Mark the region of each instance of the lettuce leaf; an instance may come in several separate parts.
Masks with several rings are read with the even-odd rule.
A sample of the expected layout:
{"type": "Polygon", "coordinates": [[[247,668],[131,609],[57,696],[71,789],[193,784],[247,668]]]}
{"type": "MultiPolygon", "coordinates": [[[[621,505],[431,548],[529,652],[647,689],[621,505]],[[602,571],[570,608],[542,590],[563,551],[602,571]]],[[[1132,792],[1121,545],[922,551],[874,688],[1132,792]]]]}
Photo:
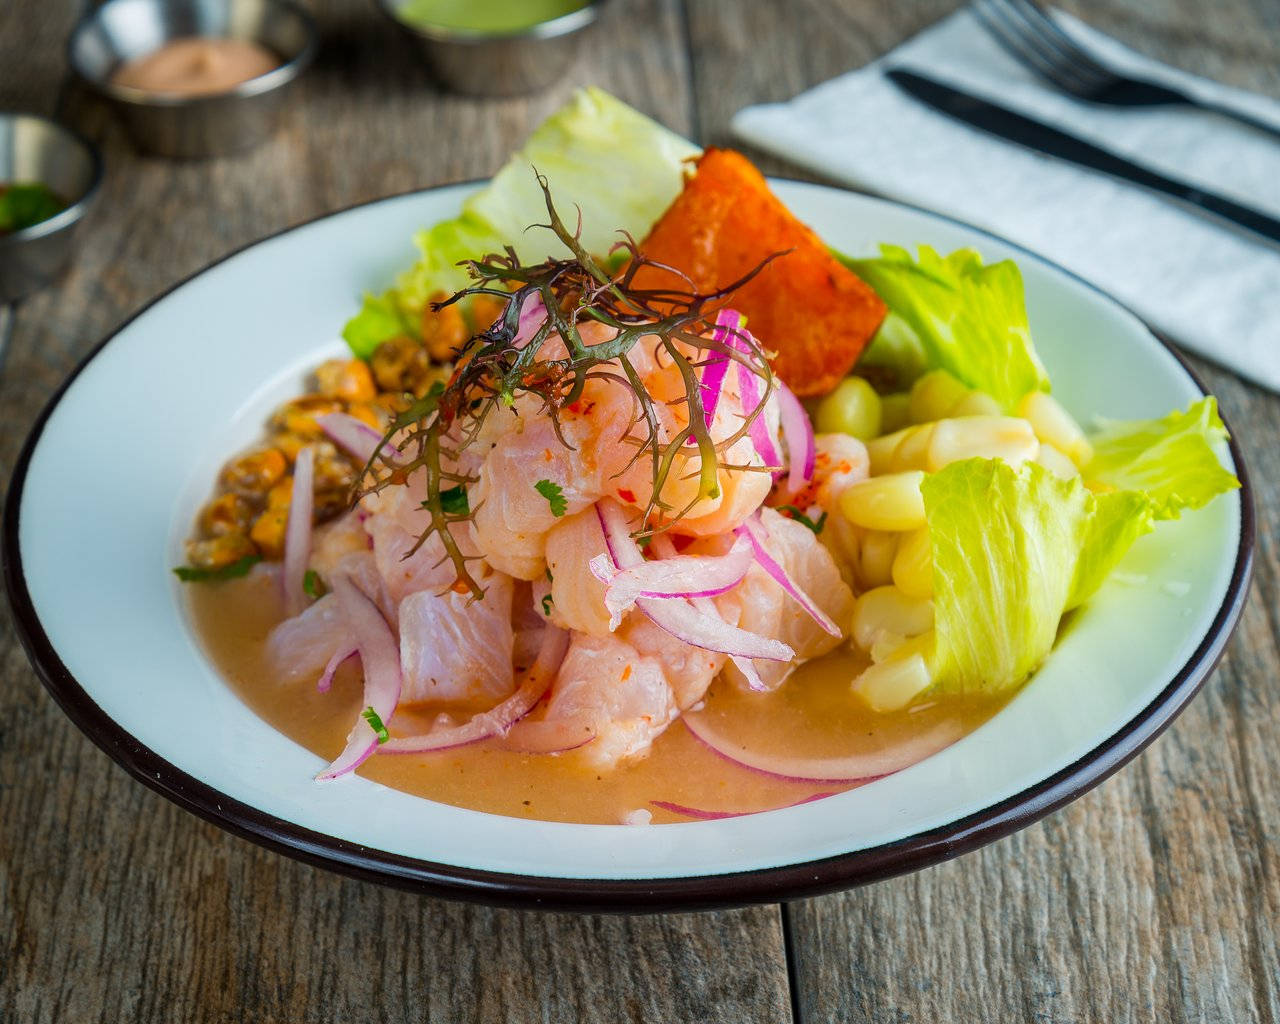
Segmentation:
{"type": "Polygon", "coordinates": [[[1049,378],[1034,349],[1028,326],[1021,273],[1011,260],[985,266],[976,249],[960,249],[943,258],[932,247],[921,245],[915,261],[904,248],[885,244],[880,259],[845,259],[846,264],[869,283],[917,337],[918,350],[899,339],[881,345],[879,358],[892,351],[917,362],[922,348],[928,369],[943,368],[970,387],[989,393],[1007,411],[1012,411],[1022,397],[1032,390],[1049,391],[1049,378]]]}
{"type": "Polygon", "coordinates": [[[1219,494],[1239,487],[1239,481],[1223,467],[1211,446],[1229,437],[1217,411],[1216,400],[1210,396],[1158,420],[1108,422],[1091,439],[1095,454],[1085,469],[1086,478],[1120,489],[1143,491],[1150,499],[1157,519],[1177,518],[1183,508],[1200,508],[1219,494]]]}
{"type": "Polygon", "coordinates": [[[935,648],[931,666],[939,689],[949,693],[997,693],[1021,684],[1040,664],[1053,645],[1062,613],[1091,594],[1136,538],[1152,528],[1148,500],[1133,491],[1094,496],[1079,479],[1063,480],[1033,462],[1014,468],[1000,460],[972,459],[952,464],[925,479],[922,487],[933,550],[935,593],[935,648]]]}
{"type": "Polygon", "coordinates": [[[933,550],[936,634],[931,666],[938,689],[951,693],[997,693],[1020,685],[1052,649],[1061,615],[1091,598],[1136,539],[1151,530],[1157,520],[1177,518],[1183,509],[1199,508],[1216,496],[1239,486],[1238,479],[1222,466],[1211,445],[1227,437],[1213,398],[1206,398],[1162,419],[1110,424],[1094,440],[1095,454],[1083,475],[1096,491],[1101,483],[1109,488],[1095,494],[1079,479],[1063,480],[1031,462],[1016,468],[997,460],[974,459],[955,463],[925,478],[922,489],[933,550]]]}
{"type": "Polygon", "coordinates": [[[401,333],[420,334],[420,318],[428,300],[436,293],[452,294],[470,283],[460,261],[484,256],[510,243],[525,262],[566,254],[551,232],[528,228],[546,221],[545,202],[534,171],[544,174],[568,224],[575,204],[581,212],[582,240],[589,251],[604,253],[617,241],[619,229],[642,237],[676,197],[683,186],[683,161],[699,152],[697,147],[599,89],[591,88],[577,92],[566,105],[546,119],[487,185],[465,202],[461,215],[418,233],[414,240],[422,256],[413,267],[399,275],[393,288],[380,296],[366,296],[362,310],[346,325],[342,335],[356,355],[367,359],[380,342],[401,333]]]}

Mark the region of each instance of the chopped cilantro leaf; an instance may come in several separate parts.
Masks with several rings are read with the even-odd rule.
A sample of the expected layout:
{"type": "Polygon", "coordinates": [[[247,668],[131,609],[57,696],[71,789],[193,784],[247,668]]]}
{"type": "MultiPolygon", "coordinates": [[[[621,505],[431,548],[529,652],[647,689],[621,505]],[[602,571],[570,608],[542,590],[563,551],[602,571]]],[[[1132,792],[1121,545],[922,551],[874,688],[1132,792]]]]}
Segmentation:
{"type": "Polygon", "coordinates": [[[535,483],[535,490],[548,500],[553,516],[558,518],[563,516],[567,510],[567,500],[564,496],[561,486],[547,479],[541,479],[535,483]]]}
{"type": "Polygon", "coordinates": [[[255,564],[261,561],[261,556],[255,554],[245,556],[237,561],[216,569],[188,566],[174,567],[173,572],[184,582],[211,582],[222,581],[245,576],[255,564]]]}
{"type": "Polygon", "coordinates": [[[327,588],[318,573],[313,569],[308,569],[304,575],[303,582],[303,589],[306,594],[314,600],[317,600],[327,592],[327,588]]]}
{"type": "Polygon", "coordinates": [[[389,737],[389,733],[385,725],[373,707],[369,706],[364,709],[361,714],[376,735],[379,744],[387,743],[389,737]]]}
{"type": "Polygon", "coordinates": [[[792,505],[784,504],[777,507],[780,512],[784,511],[788,513],[789,517],[800,523],[816,534],[820,534],[824,528],[828,513],[824,510],[818,519],[814,521],[796,507],[792,505]]]}
{"type": "Polygon", "coordinates": [[[459,515],[464,516],[469,514],[469,504],[467,492],[462,485],[440,491],[440,505],[443,512],[449,515],[459,515]]]}
{"type": "Polygon", "coordinates": [[[549,618],[552,613],[553,600],[551,595],[549,594],[542,599],[541,604],[544,616],[549,618]]]}

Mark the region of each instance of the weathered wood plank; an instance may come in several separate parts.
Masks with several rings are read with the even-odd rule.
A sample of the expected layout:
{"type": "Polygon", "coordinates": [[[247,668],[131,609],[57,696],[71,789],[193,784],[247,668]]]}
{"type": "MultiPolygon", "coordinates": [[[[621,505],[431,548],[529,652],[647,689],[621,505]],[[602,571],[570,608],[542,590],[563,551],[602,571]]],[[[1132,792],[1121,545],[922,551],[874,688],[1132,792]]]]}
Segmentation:
{"type": "MultiPolygon", "coordinates": [[[[1236,639],[1204,693],[1153,748],[1119,776],[1043,823],[954,863],[852,893],[802,902],[786,907],[802,1020],[1280,1021],[1280,753],[1280,567],[1275,539],[1280,535],[1280,400],[1204,363],[1197,363],[1239,433],[1258,493],[1259,541],[1255,588],[1236,639]]],[[[871,59],[953,7],[951,2],[885,6],[842,0],[790,6],[690,4],[691,35],[700,118],[708,141],[728,142],[727,119],[745,104],[781,99],[871,59]]],[[[1157,3],[1100,0],[1066,5],[1140,49],[1194,71],[1280,96],[1280,11],[1263,0],[1237,0],[1213,8],[1173,0],[1157,3]]],[[[795,170],[771,161],[768,168],[793,175],[795,170]]]]}
{"type": "MultiPolygon", "coordinates": [[[[228,836],[135,784],[74,729],[40,689],[5,616],[0,643],[0,1021],[93,1021],[505,1020],[516,1021],[788,1020],[790,1007],[778,909],[629,919],[505,912],[411,897],[314,870],[228,836]]],[[[255,153],[213,161],[176,163],[137,156],[106,113],[77,93],[61,111],[103,145],[109,167],[102,193],[83,226],[76,264],[59,286],[22,302],[12,317],[11,343],[0,386],[0,467],[6,480],[31,421],[68,370],[93,344],[150,298],[225,252],[309,217],[391,192],[491,174],[532,126],[579,85],[597,83],[681,131],[692,132],[688,63],[676,0],[642,0],[614,7],[591,46],[549,93],[528,100],[476,102],[437,92],[414,51],[370,5],[333,1],[315,5],[326,38],[324,56],[301,83],[284,132],[255,153]]],[[[44,0],[0,3],[0,97],[52,110],[62,81],[61,44],[68,24],[47,17],[44,0]]]]}

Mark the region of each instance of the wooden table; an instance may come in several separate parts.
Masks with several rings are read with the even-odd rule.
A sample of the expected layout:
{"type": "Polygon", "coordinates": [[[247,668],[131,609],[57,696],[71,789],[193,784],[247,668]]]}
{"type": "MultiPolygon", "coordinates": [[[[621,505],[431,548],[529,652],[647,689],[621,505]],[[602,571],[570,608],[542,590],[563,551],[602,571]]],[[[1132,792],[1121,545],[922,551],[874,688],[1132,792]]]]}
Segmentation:
{"type": "MultiPolygon", "coordinates": [[[[643,917],[597,917],[499,911],[413,897],[310,868],[232,837],[136,784],[72,726],[39,686],[5,617],[0,654],[0,1021],[654,1021],[1280,1021],[1280,398],[1197,362],[1239,433],[1257,489],[1259,528],[1255,589],[1234,642],[1203,693],[1160,741],[1116,777],[1044,822],[957,861],[846,894],[734,912],[643,917]]],[[[230,250],[314,216],[388,193],[486,175],[577,85],[598,84],[702,143],[727,143],[729,115],[751,102],[782,99],[874,57],[947,12],[955,0],[615,0],[596,41],[552,91],[533,99],[481,103],[436,92],[414,54],[366,1],[318,0],[313,5],[325,35],[323,56],[302,82],[284,132],[252,155],[178,164],[136,155],[109,116],[72,87],[61,49],[79,4],[10,0],[0,3],[0,107],[54,113],[78,125],[104,147],[109,173],[83,228],[76,266],[59,285],[0,312],[0,461],[6,481],[30,423],[65,374],[97,341],[157,293],[230,250]]],[[[1076,0],[1076,13],[1155,56],[1238,85],[1280,97],[1280,9],[1273,0],[1076,0]]],[[[87,529],[92,525],[92,495],[83,495],[87,529]]],[[[797,172],[765,159],[768,171],[797,172]]]]}

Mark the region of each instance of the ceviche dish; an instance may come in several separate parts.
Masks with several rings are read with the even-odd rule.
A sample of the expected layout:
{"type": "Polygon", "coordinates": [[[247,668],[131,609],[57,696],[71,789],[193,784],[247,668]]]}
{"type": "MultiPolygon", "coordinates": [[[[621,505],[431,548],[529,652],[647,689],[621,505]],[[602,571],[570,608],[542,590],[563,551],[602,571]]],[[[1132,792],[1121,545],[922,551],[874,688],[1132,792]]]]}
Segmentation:
{"type": "Polygon", "coordinates": [[[748,159],[730,150],[700,150],[603,93],[588,89],[548,120],[455,217],[419,232],[420,259],[343,328],[349,354],[322,360],[264,426],[261,442],[228,458],[191,530],[181,577],[195,630],[229,685],[265,720],[316,754],[317,799],[354,773],[427,799],[515,817],[626,825],[712,819],[797,805],[878,780],[937,753],[996,713],[1027,684],[1135,540],[1239,485],[1217,455],[1225,431],[1211,397],[1157,419],[1080,423],[1052,396],[1014,262],[985,263],[974,249],[940,253],[911,239],[883,239],[878,253],[837,253],[780,202],[748,159]]]}

